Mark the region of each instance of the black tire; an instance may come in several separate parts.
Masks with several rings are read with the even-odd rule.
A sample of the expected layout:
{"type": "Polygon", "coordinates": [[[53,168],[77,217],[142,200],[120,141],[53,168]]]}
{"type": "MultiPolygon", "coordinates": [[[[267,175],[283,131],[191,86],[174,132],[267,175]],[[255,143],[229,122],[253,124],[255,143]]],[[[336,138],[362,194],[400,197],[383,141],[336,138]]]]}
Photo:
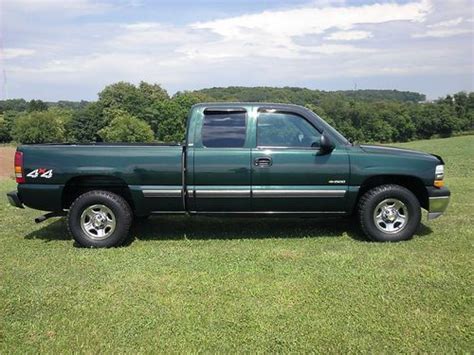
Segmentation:
{"type": "MultiPolygon", "coordinates": [[[[106,248],[120,246],[126,241],[133,218],[133,214],[129,205],[123,197],[108,191],[98,190],[92,190],[81,195],[71,204],[67,217],[69,232],[77,243],[84,247],[106,248]],[[110,224],[114,222],[114,227],[105,227],[104,237],[98,235],[94,237],[92,232],[83,230],[81,219],[84,213],[85,222],[88,219],[86,210],[91,211],[91,206],[105,206],[104,209],[106,218],[110,220],[110,224]]],[[[95,213],[101,213],[100,208],[95,213]]],[[[105,215],[103,211],[101,218],[105,215]]],[[[93,232],[94,227],[90,228],[93,232]]]]}
{"type": "MultiPolygon", "coordinates": [[[[409,190],[404,187],[393,184],[388,185],[382,185],[374,188],[365,193],[360,199],[358,205],[358,212],[359,220],[362,230],[371,240],[379,242],[396,242],[411,239],[420,224],[421,216],[420,204],[416,196],[409,190]],[[405,217],[406,222],[392,222],[388,218],[385,223],[384,219],[377,224],[374,213],[384,210],[380,206],[388,205],[393,204],[391,211],[396,211],[396,216],[390,215],[387,217],[394,218],[397,216],[405,217]],[[393,201],[398,201],[402,203],[403,207],[398,211],[393,201]],[[382,231],[393,227],[394,231],[382,231]]],[[[381,217],[381,212],[376,215],[381,217]]]]}

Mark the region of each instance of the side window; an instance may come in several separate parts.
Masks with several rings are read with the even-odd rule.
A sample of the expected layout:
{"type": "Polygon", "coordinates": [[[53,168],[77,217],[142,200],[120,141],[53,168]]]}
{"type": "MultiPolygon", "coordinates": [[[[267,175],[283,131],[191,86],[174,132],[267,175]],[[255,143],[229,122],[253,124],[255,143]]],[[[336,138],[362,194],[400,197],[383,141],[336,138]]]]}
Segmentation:
{"type": "Polygon", "coordinates": [[[286,113],[268,113],[264,112],[259,114],[257,121],[257,147],[296,147],[307,148],[319,146],[321,133],[303,117],[297,115],[286,113]]]}
{"type": "Polygon", "coordinates": [[[237,113],[214,113],[205,115],[202,130],[202,142],[205,147],[214,148],[236,148],[243,147],[245,143],[246,133],[246,114],[241,112],[237,113]]]}

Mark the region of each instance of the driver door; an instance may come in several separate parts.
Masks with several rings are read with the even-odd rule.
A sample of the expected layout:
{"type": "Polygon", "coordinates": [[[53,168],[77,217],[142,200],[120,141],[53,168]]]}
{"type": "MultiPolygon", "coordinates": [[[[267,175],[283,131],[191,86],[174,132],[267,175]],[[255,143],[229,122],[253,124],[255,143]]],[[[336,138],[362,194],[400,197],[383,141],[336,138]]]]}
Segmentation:
{"type": "Polygon", "coordinates": [[[295,113],[270,110],[257,113],[256,122],[256,146],[252,151],[252,210],[259,212],[343,212],[345,208],[346,194],[348,188],[349,172],[349,162],[347,153],[344,147],[336,147],[331,153],[322,154],[318,148],[322,133],[317,130],[310,122],[302,116],[295,113]]]}

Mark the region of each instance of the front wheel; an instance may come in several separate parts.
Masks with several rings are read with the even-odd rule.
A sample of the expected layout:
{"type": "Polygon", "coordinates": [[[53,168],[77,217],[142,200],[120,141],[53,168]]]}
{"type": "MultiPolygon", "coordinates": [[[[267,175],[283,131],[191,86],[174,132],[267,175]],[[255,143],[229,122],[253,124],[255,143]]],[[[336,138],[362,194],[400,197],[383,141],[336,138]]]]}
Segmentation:
{"type": "Polygon", "coordinates": [[[128,204],[123,197],[108,191],[94,190],[80,195],[71,205],[67,216],[68,222],[68,229],[76,242],[85,247],[109,247],[120,246],[127,238],[132,220],[132,212],[128,204]]]}
{"type": "Polygon", "coordinates": [[[416,231],[419,225],[421,218],[420,204],[416,196],[409,190],[401,186],[392,184],[379,186],[370,190],[363,195],[359,202],[358,209],[360,225],[365,234],[372,240],[382,242],[395,242],[410,239],[416,231]]]}

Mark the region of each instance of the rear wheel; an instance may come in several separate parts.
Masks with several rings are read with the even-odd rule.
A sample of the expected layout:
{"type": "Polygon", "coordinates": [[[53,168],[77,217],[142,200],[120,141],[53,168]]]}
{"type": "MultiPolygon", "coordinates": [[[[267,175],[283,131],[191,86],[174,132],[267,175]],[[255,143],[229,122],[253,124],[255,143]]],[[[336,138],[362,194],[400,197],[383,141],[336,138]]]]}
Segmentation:
{"type": "Polygon", "coordinates": [[[112,247],[122,245],[127,238],[132,220],[132,212],[127,202],[120,196],[109,191],[95,190],[80,195],[72,204],[67,217],[69,230],[76,242],[85,247],[112,247]]]}
{"type": "Polygon", "coordinates": [[[419,225],[421,218],[420,204],[416,196],[409,190],[401,186],[392,184],[379,186],[370,190],[363,195],[359,202],[358,208],[360,225],[365,234],[372,240],[383,242],[395,242],[410,239],[416,231],[419,225]]]}

